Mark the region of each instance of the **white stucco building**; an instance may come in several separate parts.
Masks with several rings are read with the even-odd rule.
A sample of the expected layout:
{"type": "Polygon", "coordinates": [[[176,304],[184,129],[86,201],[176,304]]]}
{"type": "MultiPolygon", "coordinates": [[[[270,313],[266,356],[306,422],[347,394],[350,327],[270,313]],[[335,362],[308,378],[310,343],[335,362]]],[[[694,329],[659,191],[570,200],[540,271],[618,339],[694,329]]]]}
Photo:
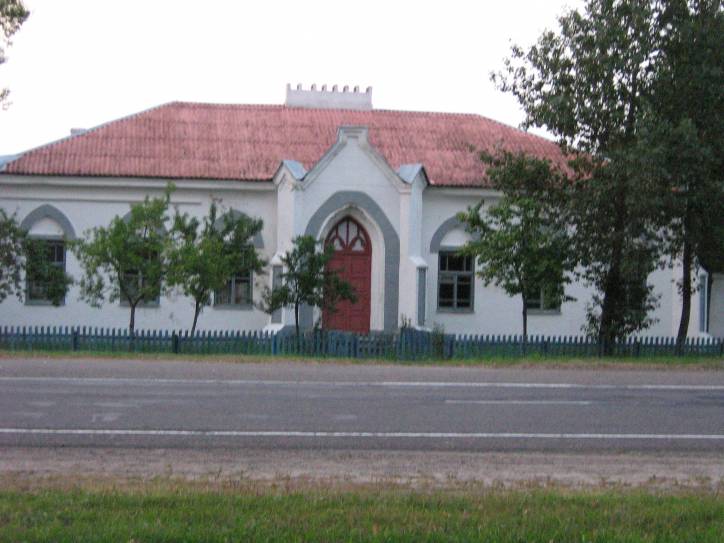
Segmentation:
{"type": "MultiPolygon", "coordinates": [[[[81,277],[77,261],[63,243],[129,212],[130,205],[149,195],[160,195],[169,180],[177,185],[171,201],[179,210],[202,217],[214,199],[224,208],[264,219],[264,230],[255,245],[271,264],[265,276],[239,277],[200,315],[200,330],[277,329],[294,323],[291,311],[270,316],[254,306],[264,286],[270,286],[280,273],[280,258],[296,235],[309,234],[336,245],[336,264],[354,283],[360,299],[354,307],[346,306],[330,321],[335,327],[358,330],[395,330],[403,319],[421,327],[441,326],[446,332],[511,334],[521,332],[521,303],[494,286],[486,287],[474,276],[471,263],[454,253],[469,238],[454,216],[482,199],[486,206],[494,204],[499,195],[488,187],[478,152],[498,147],[535,154],[556,161],[564,160],[558,147],[551,142],[476,115],[373,110],[370,90],[288,88],[285,106],[170,103],[88,130],[75,130],[70,137],[4,160],[0,177],[0,206],[17,217],[30,234],[56,244],[58,261],[72,276],[81,277]]],[[[59,308],[45,302],[40,288],[23,302],[8,297],[0,307],[0,325],[72,325],[126,327],[129,309],[117,303],[95,309],[78,300],[78,288],[73,286],[59,308]]],[[[529,310],[529,334],[579,335],[590,293],[580,284],[572,284],[567,292],[577,300],[547,309],[543,300],[529,310]]],[[[710,292],[697,292],[693,298],[689,335],[724,335],[724,276],[716,275],[710,292]]],[[[178,294],[137,309],[138,329],[189,329],[193,316],[193,303],[178,294]]],[[[660,296],[656,323],[646,334],[668,336],[677,332],[680,302],[675,283],[676,270],[658,270],[648,279],[660,296]]],[[[301,324],[310,325],[316,316],[305,310],[301,324]]]]}

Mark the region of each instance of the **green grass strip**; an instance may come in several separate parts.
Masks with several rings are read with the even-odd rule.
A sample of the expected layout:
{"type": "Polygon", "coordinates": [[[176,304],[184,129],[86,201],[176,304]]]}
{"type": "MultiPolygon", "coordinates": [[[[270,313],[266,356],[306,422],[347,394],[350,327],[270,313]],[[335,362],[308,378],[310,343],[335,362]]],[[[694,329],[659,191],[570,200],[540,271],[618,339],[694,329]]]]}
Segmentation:
{"type": "Polygon", "coordinates": [[[714,494],[657,495],[641,492],[570,492],[549,490],[468,492],[464,494],[417,493],[406,490],[339,492],[317,490],[286,493],[179,490],[122,491],[74,490],[66,491],[45,489],[32,492],[0,491],[0,541],[108,542],[192,542],[253,541],[276,542],[436,542],[440,541],[535,542],[720,542],[724,529],[724,499],[714,494]]]}

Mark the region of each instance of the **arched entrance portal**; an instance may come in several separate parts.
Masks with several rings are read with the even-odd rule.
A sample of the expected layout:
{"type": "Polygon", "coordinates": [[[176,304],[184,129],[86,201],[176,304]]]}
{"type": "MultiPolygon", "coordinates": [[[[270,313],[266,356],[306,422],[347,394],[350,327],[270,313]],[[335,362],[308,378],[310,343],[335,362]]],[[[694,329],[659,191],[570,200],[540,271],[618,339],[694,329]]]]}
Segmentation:
{"type": "Polygon", "coordinates": [[[335,312],[324,311],[323,322],[325,328],[330,329],[351,331],[361,333],[368,333],[370,329],[371,271],[372,250],[369,236],[363,227],[356,221],[350,217],[343,217],[331,230],[326,238],[325,245],[334,247],[334,254],[328,265],[330,269],[336,270],[340,277],[350,283],[354,289],[357,297],[356,303],[345,301],[339,303],[335,312]]]}

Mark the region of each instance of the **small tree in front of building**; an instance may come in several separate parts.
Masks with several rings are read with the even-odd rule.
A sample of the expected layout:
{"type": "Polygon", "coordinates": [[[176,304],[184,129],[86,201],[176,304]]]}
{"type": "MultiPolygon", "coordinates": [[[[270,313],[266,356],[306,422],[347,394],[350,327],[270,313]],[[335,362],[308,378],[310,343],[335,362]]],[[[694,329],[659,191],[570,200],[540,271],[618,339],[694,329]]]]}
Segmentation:
{"type": "MultiPolygon", "coordinates": [[[[24,244],[24,265],[27,289],[25,295],[30,299],[39,299],[49,302],[56,307],[62,304],[70,287],[73,283],[73,278],[66,273],[64,265],[60,264],[54,254],[56,251],[65,252],[63,245],[51,240],[37,239],[26,237],[24,244]]],[[[60,261],[64,261],[64,254],[60,261]]]]}
{"type": "Polygon", "coordinates": [[[283,268],[280,278],[280,284],[264,292],[264,310],[269,313],[286,307],[294,308],[296,337],[300,339],[299,310],[303,305],[329,312],[334,312],[339,302],[345,300],[355,303],[357,299],[353,287],[339,276],[337,272],[329,268],[328,264],[335,252],[332,246],[324,247],[311,236],[307,235],[293,238],[293,247],[281,257],[283,268]]]}
{"type": "Polygon", "coordinates": [[[15,215],[8,215],[4,210],[0,208],[0,303],[6,298],[14,294],[21,299],[23,290],[21,286],[22,275],[24,268],[24,246],[26,238],[25,233],[17,223],[15,215]]]}
{"type": "Polygon", "coordinates": [[[546,186],[560,183],[564,177],[546,161],[525,155],[503,152],[499,157],[483,156],[483,160],[488,163],[488,174],[494,188],[503,192],[503,197],[485,212],[482,201],[458,216],[474,238],[463,247],[463,253],[474,257],[477,263],[477,274],[487,286],[492,283],[502,288],[509,296],[521,296],[522,312],[523,344],[527,342],[528,310],[536,300],[540,309],[559,307],[562,302],[571,299],[565,295],[565,285],[571,281],[569,273],[574,266],[569,237],[555,210],[553,202],[540,196],[546,186]]]}
{"type": "Polygon", "coordinates": [[[85,232],[85,238],[74,243],[72,249],[84,273],[79,283],[81,298],[94,307],[101,307],[105,301],[112,302],[120,300],[130,307],[129,331],[132,336],[135,330],[135,311],[141,303],[155,303],[161,297],[167,267],[165,257],[169,239],[165,226],[173,186],[169,185],[163,197],[147,198],[141,203],[132,205],[130,214],[124,219],[116,215],[107,227],[97,227],[85,232]]]}
{"type": "Polygon", "coordinates": [[[253,244],[254,237],[260,233],[263,227],[263,221],[240,214],[227,213],[219,220],[217,204],[212,203],[208,215],[201,220],[176,212],[171,233],[171,244],[167,255],[168,261],[167,286],[170,288],[177,287],[187,296],[194,300],[194,314],[191,334],[195,334],[198,318],[204,307],[211,305],[214,292],[221,290],[235,275],[250,271],[255,274],[261,273],[266,264],[265,260],[259,256],[253,244]]]}

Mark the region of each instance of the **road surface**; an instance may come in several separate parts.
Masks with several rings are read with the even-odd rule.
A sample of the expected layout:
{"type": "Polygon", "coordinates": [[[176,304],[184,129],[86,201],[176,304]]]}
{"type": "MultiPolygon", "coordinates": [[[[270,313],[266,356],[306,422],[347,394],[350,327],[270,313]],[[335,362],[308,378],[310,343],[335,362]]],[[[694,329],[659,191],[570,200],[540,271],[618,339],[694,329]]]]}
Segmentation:
{"type": "Polygon", "coordinates": [[[456,368],[295,364],[243,364],[158,361],[78,360],[44,360],[32,359],[0,359],[0,447],[62,447],[317,450],[396,450],[482,452],[506,451],[549,452],[724,452],[724,373],[713,371],[613,371],[456,368]]]}

